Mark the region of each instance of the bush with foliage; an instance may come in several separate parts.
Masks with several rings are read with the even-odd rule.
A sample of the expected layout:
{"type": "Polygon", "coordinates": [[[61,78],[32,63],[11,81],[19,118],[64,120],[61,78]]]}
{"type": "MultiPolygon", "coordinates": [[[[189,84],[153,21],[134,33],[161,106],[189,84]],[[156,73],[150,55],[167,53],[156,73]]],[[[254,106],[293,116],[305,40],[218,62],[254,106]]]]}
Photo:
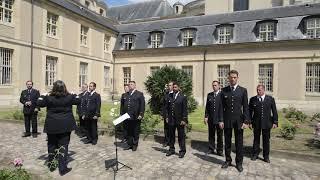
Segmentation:
{"type": "Polygon", "coordinates": [[[26,170],[22,168],[23,164],[23,160],[20,158],[15,158],[13,162],[12,162],[15,167],[14,169],[1,169],[0,172],[0,179],[3,180],[31,180],[31,176],[26,170]]]}
{"type": "Polygon", "coordinates": [[[24,115],[22,111],[20,110],[15,110],[12,115],[13,117],[13,119],[18,120],[23,120],[24,119],[24,115]]]}
{"type": "Polygon", "coordinates": [[[288,121],[284,123],[281,128],[280,131],[281,136],[286,139],[290,140],[294,139],[297,129],[297,126],[292,123],[289,121],[288,121]]]}
{"type": "Polygon", "coordinates": [[[301,122],[303,122],[308,116],[301,111],[300,111],[293,107],[290,107],[286,110],[285,117],[286,118],[290,120],[297,120],[301,122]]]}
{"type": "Polygon", "coordinates": [[[145,112],[144,117],[141,123],[141,129],[142,133],[147,135],[155,133],[157,125],[164,120],[162,118],[160,115],[153,114],[150,108],[147,108],[145,112]]]}
{"type": "Polygon", "coordinates": [[[197,103],[193,97],[192,96],[192,80],[189,75],[180,69],[178,69],[172,66],[164,66],[150,76],[148,76],[146,82],[144,83],[148,92],[151,96],[151,98],[148,103],[149,103],[152,112],[156,114],[160,114],[163,106],[163,99],[166,91],[165,87],[168,82],[170,81],[174,81],[178,83],[184,95],[188,96],[188,110],[189,112],[193,112],[196,108],[197,107],[197,103]]]}

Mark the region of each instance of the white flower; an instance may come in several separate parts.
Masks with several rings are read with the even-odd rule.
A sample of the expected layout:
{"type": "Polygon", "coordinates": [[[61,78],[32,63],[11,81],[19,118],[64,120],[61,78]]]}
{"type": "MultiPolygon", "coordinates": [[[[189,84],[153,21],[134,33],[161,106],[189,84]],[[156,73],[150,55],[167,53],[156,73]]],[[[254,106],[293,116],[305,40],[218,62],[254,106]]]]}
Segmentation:
{"type": "Polygon", "coordinates": [[[114,117],[114,113],[112,112],[110,112],[110,116],[114,117]]]}
{"type": "Polygon", "coordinates": [[[111,112],[114,113],[116,108],[111,108],[111,112]]]}
{"type": "Polygon", "coordinates": [[[120,102],[116,101],[115,100],[114,105],[118,105],[119,103],[120,102]]]}

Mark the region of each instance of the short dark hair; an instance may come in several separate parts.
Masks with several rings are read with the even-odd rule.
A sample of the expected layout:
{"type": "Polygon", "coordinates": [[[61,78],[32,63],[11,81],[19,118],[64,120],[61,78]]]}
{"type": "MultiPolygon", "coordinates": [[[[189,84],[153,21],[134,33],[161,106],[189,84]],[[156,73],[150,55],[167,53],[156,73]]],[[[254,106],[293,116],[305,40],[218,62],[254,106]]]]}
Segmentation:
{"type": "Polygon", "coordinates": [[[96,87],[96,83],[95,82],[91,82],[89,83],[93,85],[93,87],[96,87]]]}
{"type": "Polygon", "coordinates": [[[129,83],[133,83],[136,84],[136,82],[132,80],[130,81],[129,82],[129,83]]]}
{"type": "Polygon", "coordinates": [[[67,90],[66,86],[64,82],[60,80],[58,80],[53,83],[53,87],[50,93],[50,96],[53,96],[60,97],[66,96],[70,93],[67,90]]]}
{"type": "Polygon", "coordinates": [[[174,84],[172,85],[176,85],[178,86],[180,85],[176,82],[171,82],[174,84]]]}
{"type": "Polygon", "coordinates": [[[124,88],[126,86],[129,86],[129,84],[124,84],[124,88]]]}
{"type": "Polygon", "coordinates": [[[211,84],[215,83],[218,83],[220,86],[220,82],[216,80],[215,80],[211,82],[213,83],[211,84]]]}
{"type": "Polygon", "coordinates": [[[232,74],[236,74],[238,76],[239,75],[238,71],[234,70],[230,70],[232,71],[229,71],[228,75],[230,76],[232,74]]]}
{"type": "Polygon", "coordinates": [[[28,81],[27,79],[26,84],[29,82],[31,82],[33,86],[33,81],[29,80],[28,81]]]}
{"type": "Polygon", "coordinates": [[[265,91],[265,85],[261,84],[259,84],[258,83],[257,88],[262,87],[265,91]]]}

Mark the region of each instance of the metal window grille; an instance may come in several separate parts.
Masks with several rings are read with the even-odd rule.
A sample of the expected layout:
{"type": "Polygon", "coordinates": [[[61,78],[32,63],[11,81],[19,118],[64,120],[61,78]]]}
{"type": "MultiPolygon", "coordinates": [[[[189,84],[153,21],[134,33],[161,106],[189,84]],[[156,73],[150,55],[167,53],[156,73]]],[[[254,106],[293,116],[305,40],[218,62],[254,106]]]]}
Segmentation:
{"type": "Polygon", "coordinates": [[[47,15],[47,35],[55,37],[56,35],[57,37],[57,32],[58,28],[57,24],[59,16],[48,12],[47,15]]]}
{"type": "Polygon", "coordinates": [[[53,86],[53,84],[57,79],[57,62],[58,58],[57,57],[47,56],[46,59],[46,70],[45,85],[48,86],[53,86]]]}
{"type": "Polygon", "coordinates": [[[306,68],[306,92],[313,93],[320,93],[320,63],[307,63],[306,68]]]}
{"type": "Polygon", "coordinates": [[[88,63],[80,62],[80,66],[79,77],[79,87],[82,87],[82,85],[86,84],[88,79],[88,63]]]}
{"type": "Polygon", "coordinates": [[[4,23],[11,23],[12,21],[13,6],[14,0],[0,0],[0,21],[4,23]]]}
{"type": "Polygon", "coordinates": [[[124,80],[123,78],[124,84],[128,84],[129,82],[130,80],[131,82],[131,67],[124,67],[123,70],[123,74],[124,80]]]}
{"type": "Polygon", "coordinates": [[[218,70],[218,80],[220,83],[221,87],[225,87],[228,86],[229,82],[228,81],[228,74],[230,70],[230,65],[218,65],[217,72],[218,70]]]}
{"type": "Polygon", "coordinates": [[[273,92],[273,64],[260,64],[259,67],[259,84],[263,84],[265,87],[265,91],[269,92],[273,92]]]}
{"type": "Polygon", "coordinates": [[[12,49],[0,48],[0,85],[8,85],[12,84],[12,57],[13,51],[12,49]]]}

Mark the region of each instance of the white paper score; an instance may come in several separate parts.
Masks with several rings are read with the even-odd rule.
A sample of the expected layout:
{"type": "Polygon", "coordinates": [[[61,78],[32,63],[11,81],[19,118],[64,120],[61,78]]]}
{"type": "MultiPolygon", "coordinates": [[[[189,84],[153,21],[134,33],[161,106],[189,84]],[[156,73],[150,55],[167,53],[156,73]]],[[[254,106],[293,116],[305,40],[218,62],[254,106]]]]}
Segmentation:
{"type": "Polygon", "coordinates": [[[123,115],[114,120],[113,123],[114,125],[118,125],[119,124],[125,120],[130,118],[129,114],[127,113],[123,115]]]}

